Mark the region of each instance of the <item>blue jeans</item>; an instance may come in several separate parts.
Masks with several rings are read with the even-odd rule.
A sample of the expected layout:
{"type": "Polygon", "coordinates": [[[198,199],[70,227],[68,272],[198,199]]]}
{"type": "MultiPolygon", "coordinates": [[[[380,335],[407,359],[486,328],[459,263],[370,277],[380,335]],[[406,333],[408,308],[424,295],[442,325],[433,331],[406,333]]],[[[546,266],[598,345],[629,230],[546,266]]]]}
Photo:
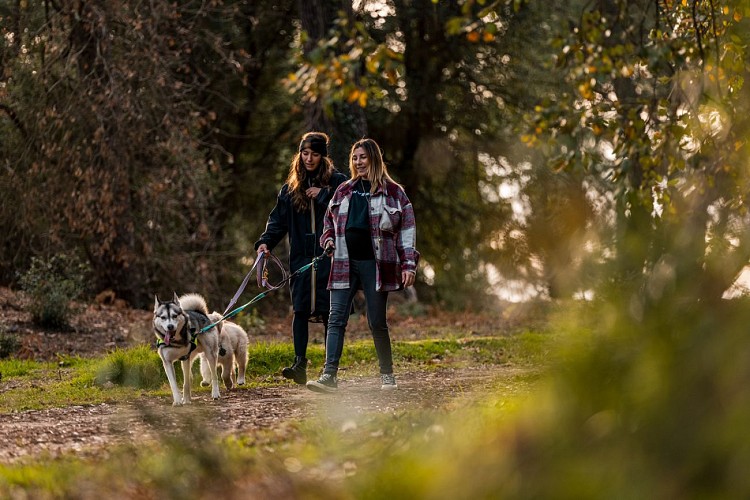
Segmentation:
{"type": "Polygon", "coordinates": [[[339,363],[343,350],[345,332],[355,293],[361,286],[364,292],[368,325],[371,331],[379,363],[381,374],[393,374],[392,349],[386,317],[388,292],[376,291],[376,267],[375,260],[350,260],[350,285],[348,289],[337,289],[331,290],[330,307],[326,344],[326,358],[324,373],[337,374],[339,363]]]}

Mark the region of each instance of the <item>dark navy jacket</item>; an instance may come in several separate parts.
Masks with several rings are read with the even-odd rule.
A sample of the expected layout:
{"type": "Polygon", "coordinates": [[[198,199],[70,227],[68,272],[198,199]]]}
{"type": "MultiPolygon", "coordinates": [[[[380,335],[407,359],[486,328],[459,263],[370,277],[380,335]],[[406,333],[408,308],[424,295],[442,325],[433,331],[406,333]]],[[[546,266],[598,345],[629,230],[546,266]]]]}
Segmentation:
{"type": "MultiPolygon", "coordinates": [[[[264,232],[254,246],[256,250],[264,242],[271,252],[288,234],[290,250],[289,257],[290,273],[310,263],[314,257],[322,254],[323,250],[319,245],[319,239],[322,234],[323,220],[328,204],[338,186],[349,178],[335,170],[330,180],[330,186],[323,187],[314,201],[315,227],[311,227],[311,208],[301,212],[294,210],[287,183],[283,185],[278,195],[276,204],[269,216],[264,232]]],[[[318,263],[315,275],[316,297],[314,312],[311,306],[311,298],[312,268],[291,279],[290,286],[294,312],[312,312],[314,316],[329,312],[329,292],[327,288],[330,270],[330,259],[321,259],[318,263]]]]}

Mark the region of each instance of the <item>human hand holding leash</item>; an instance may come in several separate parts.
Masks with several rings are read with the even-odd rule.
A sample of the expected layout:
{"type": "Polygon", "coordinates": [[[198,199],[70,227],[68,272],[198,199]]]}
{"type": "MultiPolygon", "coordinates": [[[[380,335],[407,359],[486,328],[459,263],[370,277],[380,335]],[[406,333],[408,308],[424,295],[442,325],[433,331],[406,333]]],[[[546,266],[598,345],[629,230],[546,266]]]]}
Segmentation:
{"type": "Polygon", "coordinates": [[[257,254],[259,255],[263,254],[267,254],[270,252],[269,251],[266,244],[265,243],[258,245],[257,254]]]}
{"type": "Polygon", "coordinates": [[[311,198],[316,198],[322,189],[318,187],[308,187],[305,192],[308,197],[311,198]]]}

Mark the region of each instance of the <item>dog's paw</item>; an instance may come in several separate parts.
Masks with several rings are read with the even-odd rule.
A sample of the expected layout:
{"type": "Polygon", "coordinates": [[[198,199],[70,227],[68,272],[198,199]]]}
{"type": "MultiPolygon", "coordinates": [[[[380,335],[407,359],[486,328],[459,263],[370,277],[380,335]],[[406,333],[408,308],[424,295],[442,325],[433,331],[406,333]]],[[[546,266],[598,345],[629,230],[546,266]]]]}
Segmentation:
{"type": "Polygon", "coordinates": [[[210,381],[201,381],[200,383],[201,387],[208,387],[210,385],[210,381]]]}
{"type": "Polygon", "coordinates": [[[174,401],[172,405],[174,407],[178,407],[183,405],[183,403],[179,401],[174,401]]]}
{"type": "Polygon", "coordinates": [[[245,385],[245,381],[243,378],[241,381],[240,379],[237,383],[238,386],[243,386],[245,385]]]}

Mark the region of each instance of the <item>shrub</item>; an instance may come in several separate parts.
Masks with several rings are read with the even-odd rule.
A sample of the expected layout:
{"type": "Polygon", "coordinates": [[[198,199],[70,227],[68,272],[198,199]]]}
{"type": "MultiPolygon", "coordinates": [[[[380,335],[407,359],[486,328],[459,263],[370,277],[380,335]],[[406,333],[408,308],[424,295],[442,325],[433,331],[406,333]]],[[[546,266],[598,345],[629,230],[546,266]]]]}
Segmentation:
{"type": "Polygon", "coordinates": [[[228,320],[239,325],[249,333],[247,334],[262,334],[266,326],[266,321],[262,318],[257,309],[254,308],[249,310],[245,310],[228,320]]]}
{"type": "Polygon", "coordinates": [[[109,383],[117,385],[146,389],[154,389],[159,387],[164,383],[165,375],[159,358],[149,347],[145,345],[125,350],[117,350],[109,354],[97,368],[95,376],[95,383],[101,387],[109,383]]]}
{"type": "Polygon", "coordinates": [[[0,359],[8,358],[14,354],[20,347],[20,342],[17,336],[6,332],[0,331],[0,359]]]}
{"type": "Polygon", "coordinates": [[[67,327],[72,313],[71,302],[79,298],[83,294],[89,271],[86,265],[82,263],[76,258],[62,254],[58,254],[46,259],[33,257],[29,269],[21,276],[19,281],[22,288],[31,298],[30,309],[33,321],[41,326],[61,329],[67,327]]]}

